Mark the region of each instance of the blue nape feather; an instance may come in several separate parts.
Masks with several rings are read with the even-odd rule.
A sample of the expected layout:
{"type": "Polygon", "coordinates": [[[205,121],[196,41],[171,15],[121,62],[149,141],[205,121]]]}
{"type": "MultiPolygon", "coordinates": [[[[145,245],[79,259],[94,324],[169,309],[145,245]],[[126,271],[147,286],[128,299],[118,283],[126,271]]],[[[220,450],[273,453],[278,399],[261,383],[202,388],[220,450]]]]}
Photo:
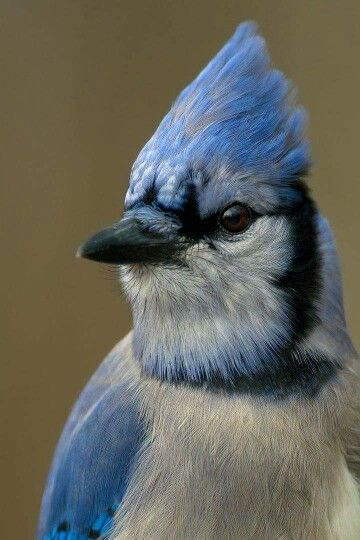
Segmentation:
{"type": "Polygon", "coordinates": [[[250,22],[240,25],[233,36],[194,81],[181,93],[153,136],[140,153],[134,165],[126,200],[126,207],[130,208],[142,199],[151,188],[156,191],[158,201],[166,207],[170,200],[172,206],[181,206],[186,189],[184,179],[189,170],[213,170],[221,165],[228,170],[259,177],[271,183],[289,183],[308,170],[310,162],[308,143],[303,136],[305,113],[301,108],[295,107],[289,94],[289,83],[281,73],[270,68],[269,59],[264,40],[256,34],[256,26],[250,22]]]}

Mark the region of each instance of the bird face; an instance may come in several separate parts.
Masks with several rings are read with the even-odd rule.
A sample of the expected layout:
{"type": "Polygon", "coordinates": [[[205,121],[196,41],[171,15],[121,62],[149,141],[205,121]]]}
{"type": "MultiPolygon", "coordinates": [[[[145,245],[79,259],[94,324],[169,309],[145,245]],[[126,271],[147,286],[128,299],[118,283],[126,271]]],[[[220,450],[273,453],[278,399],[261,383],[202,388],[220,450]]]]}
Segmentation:
{"type": "Polygon", "coordinates": [[[250,374],[255,373],[262,361],[265,370],[270,357],[276,357],[309,330],[315,319],[315,305],[318,289],[318,252],[316,226],[316,210],[302,183],[294,184],[279,199],[279,190],[264,180],[229,172],[220,166],[217,170],[190,172],[180,181],[176,193],[183,192],[182,199],[159,200],[154,186],[126,208],[123,220],[91,238],[81,249],[81,254],[88,258],[119,265],[121,280],[133,307],[136,339],[135,345],[138,355],[147,360],[145,367],[152,373],[157,365],[167,379],[183,377],[184,370],[195,380],[214,370],[231,378],[236,358],[236,370],[250,374]],[[170,351],[175,346],[176,353],[170,351]]]}

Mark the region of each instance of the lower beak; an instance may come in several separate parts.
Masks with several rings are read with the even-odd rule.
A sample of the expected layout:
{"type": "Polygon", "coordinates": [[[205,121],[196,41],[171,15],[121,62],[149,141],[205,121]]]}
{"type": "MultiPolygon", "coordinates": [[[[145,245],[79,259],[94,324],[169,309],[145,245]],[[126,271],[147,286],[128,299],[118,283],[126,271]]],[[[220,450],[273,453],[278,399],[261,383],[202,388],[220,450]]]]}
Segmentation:
{"type": "Polygon", "coordinates": [[[126,217],[119,222],[106,228],[92,236],[80,246],[77,252],[77,257],[81,257],[100,262],[119,265],[123,264],[140,263],[156,263],[170,261],[174,259],[181,249],[181,245],[172,238],[144,230],[144,228],[136,218],[130,217],[126,217]]]}

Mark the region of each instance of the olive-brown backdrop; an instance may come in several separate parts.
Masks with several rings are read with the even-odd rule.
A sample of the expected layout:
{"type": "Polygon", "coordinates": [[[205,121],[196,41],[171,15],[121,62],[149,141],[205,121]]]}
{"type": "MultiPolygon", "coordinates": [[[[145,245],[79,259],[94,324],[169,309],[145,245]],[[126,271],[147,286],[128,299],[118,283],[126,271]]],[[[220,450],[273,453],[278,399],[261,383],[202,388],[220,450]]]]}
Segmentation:
{"type": "Polygon", "coordinates": [[[0,8],[0,92],[1,214],[1,345],[2,463],[1,490],[4,501],[0,504],[2,540],[33,539],[44,481],[56,441],[73,401],[104,355],[131,326],[131,315],[112,273],[98,265],[73,258],[77,245],[92,232],[120,216],[131,163],[175,97],[225,41],[240,21],[251,18],[257,20],[268,42],[274,63],[288,75],[300,89],[300,99],[310,112],[314,167],[310,180],[316,199],[334,227],[341,256],[348,321],[355,343],[360,346],[359,232],[360,102],[360,1],[300,1],[121,0],[96,1],[84,0],[2,0],[0,8]]]}

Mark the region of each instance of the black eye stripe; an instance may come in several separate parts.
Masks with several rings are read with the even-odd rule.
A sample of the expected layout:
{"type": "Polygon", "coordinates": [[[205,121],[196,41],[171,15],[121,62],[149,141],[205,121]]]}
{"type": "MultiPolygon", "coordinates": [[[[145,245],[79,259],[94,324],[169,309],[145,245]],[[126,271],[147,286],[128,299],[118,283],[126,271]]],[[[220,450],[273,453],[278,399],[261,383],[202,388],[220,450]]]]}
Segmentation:
{"type": "Polygon", "coordinates": [[[235,230],[236,228],[232,231],[221,223],[221,217],[226,210],[227,210],[234,205],[227,206],[223,209],[204,218],[201,218],[198,212],[198,208],[192,204],[188,206],[184,206],[182,210],[176,213],[182,224],[182,228],[181,232],[186,236],[195,240],[211,235],[217,232],[224,232],[227,234],[240,234],[249,228],[251,224],[259,215],[251,210],[250,208],[240,203],[235,203],[243,208],[244,216],[244,223],[235,230]]]}

